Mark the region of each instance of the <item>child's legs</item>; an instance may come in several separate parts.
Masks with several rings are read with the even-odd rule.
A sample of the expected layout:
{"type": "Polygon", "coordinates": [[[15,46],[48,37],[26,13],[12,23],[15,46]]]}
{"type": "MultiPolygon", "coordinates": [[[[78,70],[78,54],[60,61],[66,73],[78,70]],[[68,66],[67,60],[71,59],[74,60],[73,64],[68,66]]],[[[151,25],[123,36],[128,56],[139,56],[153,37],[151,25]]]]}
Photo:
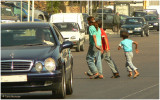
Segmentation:
{"type": "Polygon", "coordinates": [[[132,60],[133,56],[133,52],[127,52],[125,53],[126,57],[126,62],[129,67],[133,70],[134,70],[138,69],[133,65],[132,60]]]}

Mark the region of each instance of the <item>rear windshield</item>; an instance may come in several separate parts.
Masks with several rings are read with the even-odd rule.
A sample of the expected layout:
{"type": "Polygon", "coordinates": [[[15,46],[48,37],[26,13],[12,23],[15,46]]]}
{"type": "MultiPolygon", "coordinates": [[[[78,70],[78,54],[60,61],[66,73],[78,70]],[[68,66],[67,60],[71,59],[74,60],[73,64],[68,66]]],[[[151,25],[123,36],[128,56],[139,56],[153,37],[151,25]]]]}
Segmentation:
{"type": "Polygon", "coordinates": [[[145,20],[148,21],[157,21],[158,20],[157,16],[145,16],[145,20]]]}
{"type": "Polygon", "coordinates": [[[64,31],[68,31],[77,32],[79,28],[78,29],[78,24],[74,23],[54,23],[54,24],[59,30],[59,31],[63,32],[64,31]]]}
{"type": "Polygon", "coordinates": [[[134,12],[134,17],[143,17],[148,14],[144,12],[134,12]]]}
{"type": "MultiPolygon", "coordinates": [[[[112,13],[112,9],[103,9],[103,13],[112,13]]],[[[97,9],[97,13],[102,13],[102,9],[97,9]]]]}
{"type": "Polygon", "coordinates": [[[51,33],[50,29],[46,28],[47,29],[43,28],[45,29],[41,28],[42,29],[38,28],[26,28],[22,29],[2,29],[1,32],[1,44],[2,48],[4,46],[20,46],[24,45],[25,46],[40,45],[54,45],[55,43],[55,41],[51,33]]]}

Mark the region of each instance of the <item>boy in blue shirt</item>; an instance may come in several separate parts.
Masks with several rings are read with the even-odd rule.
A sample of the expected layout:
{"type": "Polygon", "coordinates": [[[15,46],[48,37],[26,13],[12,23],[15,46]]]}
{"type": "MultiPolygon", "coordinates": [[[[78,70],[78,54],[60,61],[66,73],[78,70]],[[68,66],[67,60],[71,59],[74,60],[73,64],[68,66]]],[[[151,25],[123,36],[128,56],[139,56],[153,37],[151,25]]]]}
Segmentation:
{"type": "Polygon", "coordinates": [[[135,44],[135,47],[136,53],[139,53],[139,50],[137,49],[138,45],[138,43],[129,39],[128,40],[129,34],[127,32],[123,32],[121,36],[122,36],[123,39],[120,43],[118,49],[119,51],[122,47],[123,49],[125,54],[126,60],[126,65],[128,72],[129,70],[129,75],[127,76],[132,77],[132,70],[134,70],[134,74],[135,73],[133,77],[133,78],[137,78],[135,77],[139,76],[139,72],[136,70],[139,69],[135,67],[132,62],[133,55],[132,48],[132,44],[135,44]]]}

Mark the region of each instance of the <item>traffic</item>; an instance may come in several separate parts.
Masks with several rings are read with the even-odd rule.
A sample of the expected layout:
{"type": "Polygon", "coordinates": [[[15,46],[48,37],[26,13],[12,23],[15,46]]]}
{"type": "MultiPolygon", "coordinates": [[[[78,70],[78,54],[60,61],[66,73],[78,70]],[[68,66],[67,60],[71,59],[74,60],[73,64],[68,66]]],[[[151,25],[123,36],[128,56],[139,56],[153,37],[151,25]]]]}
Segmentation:
{"type": "MultiPolygon", "coordinates": [[[[96,7],[95,13],[84,12],[86,13],[78,12],[71,13],[69,12],[58,12],[50,14],[47,14],[40,10],[36,9],[30,5],[30,13],[28,13],[28,3],[24,1],[2,1],[1,4],[1,90],[2,94],[5,93],[24,93],[36,91],[51,91],[51,98],[57,98],[62,99],[66,98],[66,95],[71,95],[74,93],[73,82],[74,81],[73,76],[74,68],[77,68],[77,64],[73,62],[75,61],[74,55],[82,56],[82,55],[86,54],[88,48],[95,49],[101,50],[102,45],[92,48],[92,45],[87,46],[91,43],[90,38],[91,40],[90,26],[95,26],[96,28],[96,23],[101,22],[102,26],[102,30],[107,33],[109,29],[113,35],[118,35],[118,39],[121,38],[125,38],[124,33],[131,35],[143,37],[150,37],[151,31],[159,31],[159,15],[157,9],[150,9],[136,10],[131,13],[133,14],[126,14],[122,13],[116,9],[96,7]],[[89,22],[89,18],[95,19],[89,22]],[[91,23],[94,25],[89,25],[91,23]],[[34,14],[32,13],[34,10],[34,14]]],[[[89,67],[90,57],[89,53],[92,53],[92,50],[88,51],[86,59],[89,67]]],[[[118,69],[115,74],[114,72],[112,78],[120,78],[118,69]]],[[[96,55],[93,59],[95,65],[98,61],[96,55]]],[[[105,79],[99,76],[94,77],[94,79],[105,79]]],[[[138,77],[139,73],[137,72],[134,78],[138,77]]],[[[87,76],[93,76],[95,75],[89,75],[87,72],[87,76]]],[[[123,49],[123,45],[119,47],[123,49]]],[[[94,38],[93,36],[93,41],[95,41],[94,38]]],[[[107,49],[105,52],[108,53],[107,49]]],[[[98,52],[101,54],[102,52],[98,52]]]]}

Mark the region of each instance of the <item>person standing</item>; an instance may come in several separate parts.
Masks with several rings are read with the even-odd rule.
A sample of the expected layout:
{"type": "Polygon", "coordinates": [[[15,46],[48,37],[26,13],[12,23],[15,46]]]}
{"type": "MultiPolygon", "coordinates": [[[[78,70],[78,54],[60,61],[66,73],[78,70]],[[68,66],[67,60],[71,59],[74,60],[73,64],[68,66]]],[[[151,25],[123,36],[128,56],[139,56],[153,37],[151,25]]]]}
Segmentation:
{"type": "Polygon", "coordinates": [[[117,35],[119,33],[120,23],[120,17],[118,11],[114,16],[113,23],[115,28],[116,26],[117,29],[117,35]]]}
{"type": "Polygon", "coordinates": [[[89,45],[88,52],[86,58],[86,59],[89,69],[93,75],[91,75],[87,73],[87,74],[91,79],[94,78],[98,77],[99,76],[103,76],[102,74],[102,70],[101,55],[101,51],[104,51],[102,50],[101,37],[101,32],[99,28],[96,29],[94,25],[93,25],[95,22],[94,17],[91,16],[87,18],[89,26],[89,45]],[[96,64],[95,62],[96,60],[96,64]]]}
{"type": "Polygon", "coordinates": [[[139,76],[139,72],[136,70],[139,69],[135,67],[132,62],[133,55],[132,48],[132,44],[135,44],[135,47],[136,53],[139,53],[138,47],[138,43],[129,39],[128,40],[129,34],[126,32],[122,32],[122,35],[121,35],[123,39],[123,41],[121,41],[118,47],[118,51],[119,50],[122,48],[123,48],[126,59],[126,67],[129,72],[128,76],[131,77],[132,77],[132,70],[133,70],[135,74],[134,74],[133,78],[137,78],[135,77],[139,76]]]}
{"type": "Polygon", "coordinates": [[[102,21],[98,20],[98,24],[101,31],[102,45],[104,51],[102,55],[101,54],[101,58],[105,60],[108,64],[113,74],[114,75],[110,78],[119,78],[120,76],[119,77],[119,72],[116,65],[112,59],[111,57],[109,44],[108,40],[107,35],[103,29],[102,28],[102,21]]]}

